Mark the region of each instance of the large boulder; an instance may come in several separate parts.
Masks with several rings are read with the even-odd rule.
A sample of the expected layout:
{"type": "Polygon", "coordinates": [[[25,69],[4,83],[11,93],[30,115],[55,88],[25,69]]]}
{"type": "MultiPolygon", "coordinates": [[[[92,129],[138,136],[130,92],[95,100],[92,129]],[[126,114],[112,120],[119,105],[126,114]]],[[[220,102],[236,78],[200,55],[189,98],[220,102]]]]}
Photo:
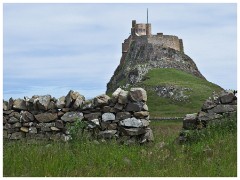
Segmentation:
{"type": "Polygon", "coordinates": [[[104,106],[108,105],[110,97],[108,95],[102,94],[104,95],[100,95],[94,98],[94,105],[98,107],[100,106],[104,106]]]}
{"type": "Polygon", "coordinates": [[[35,118],[38,120],[36,121],[43,122],[50,122],[56,120],[58,118],[57,113],[51,113],[45,112],[47,113],[43,113],[35,115],[35,118]]]}
{"type": "Polygon", "coordinates": [[[14,100],[13,103],[13,109],[18,110],[27,110],[26,104],[25,100],[19,98],[19,99],[14,100]]]}
{"type": "Polygon", "coordinates": [[[43,96],[39,96],[38,98],[37,105],[39,110],[48,110],[48,107],[51,99],[51,95],[45,95],[43,96]]]}
{"type": "Polygon", "coordinates": [[[233,102],[234,99],[236,99],[235,94],[234,96],[233,92],[227,91],[223,91],[225,92],[222,92],[220,96],[220,100],[222,104],[227,104],[233,102]]]}
{"type": "Polygon", "coordinates": [[[82,120],[84,118],[83,113],[79,112],[68,112],[64,114],[61,118],[64,122],[75,122],[77,120],[82,120]]]}
{"type": "Polygon", "coordinates": [[[146,102],[147,100],[147,95],[146,91],[142,88],[131,88],[129,92],[129,96],[131,100],[136,102],[138,101],[142,101],[146,102]]]}

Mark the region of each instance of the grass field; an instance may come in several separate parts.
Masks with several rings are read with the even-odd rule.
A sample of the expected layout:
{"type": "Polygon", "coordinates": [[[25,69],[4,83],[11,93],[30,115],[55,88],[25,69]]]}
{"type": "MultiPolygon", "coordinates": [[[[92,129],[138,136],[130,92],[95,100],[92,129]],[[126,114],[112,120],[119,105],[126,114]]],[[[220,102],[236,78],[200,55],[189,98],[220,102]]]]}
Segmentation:
{"type": "Polygon", "coordinates": [[[211,96],[213,91],[218,92],[222,89],[218,86],[208,81],[179,70],[166,68],[160,68],[154,69],[149,71],[146,75],[144,79],[146,80],[136,85],[145,88],[147,91],[148,99],[147,103],[149,107],[150,115],[153,117],[183,117],[184,115],[189,113],[198,112],[201,107],[203,103],[207,98],[211,96]],[[168,98],[159,97],[152,89],[153,87],[160,86],[165,86],[171,85],[184,88],[190,88],[192,89],[185,94],[190,96],[189,101],[183,102],[174,101],[168,98]]]}
{"type": "MultiPolygon", "coordinates": [[[[194,136],[198,137],[195,142],[194,140],[182,145],[175,143],[182,126],[182,121],[155,121],[150,123],[155,137],[155,142],[151,144],[141,146],[137,145],[125,146],[127,145],[120,145],[113,141],[105,143],[98,144],[84,140],[76,140],[68,143],[52,142],[33,142],[29,143],[25,142],[4,142],[3,149],[3,175],[6,177],[23,176],[40,177],[44,176],[51,177],[64,177],[68,176],[89,177],[189,177],[197,176],[201,177],[222,176],[237,176],[237,129],[236,124],[218,128],[212,128],[209,130],[198,132],[194,136]]],[[[236,122],[236,117],[233,121],[236,122]]]]}

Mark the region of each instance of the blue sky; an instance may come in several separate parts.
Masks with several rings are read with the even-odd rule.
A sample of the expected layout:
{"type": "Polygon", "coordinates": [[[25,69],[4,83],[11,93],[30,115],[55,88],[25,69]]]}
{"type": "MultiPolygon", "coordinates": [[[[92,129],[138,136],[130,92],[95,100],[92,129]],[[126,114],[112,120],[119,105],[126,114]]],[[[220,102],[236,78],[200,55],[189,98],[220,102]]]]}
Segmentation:
{"type": "Polygon", "coordinates": [[[197,65],[202,74],[210,81],[217,84],[226,89],[237,89],[237,4],[164,4],[160,3],[156,4],[3,4],[3,98],[7,99],[11,97],[16,98],[22,98],[26,96],[50,94],[57,98],[66,94],[71,89],[79,92],[89,99],[106,91],[106,85],[120,61],[121,53],[121,43],[130,34],[131,22],[134,18],[139,22],[146,23],[146,8],[149,8],[149,21],[152,25],[152,31],[155,35],[158,32],[163,32],[164,34],[175,35],[183,39],[185,53],[191,57],[197,65]]]}

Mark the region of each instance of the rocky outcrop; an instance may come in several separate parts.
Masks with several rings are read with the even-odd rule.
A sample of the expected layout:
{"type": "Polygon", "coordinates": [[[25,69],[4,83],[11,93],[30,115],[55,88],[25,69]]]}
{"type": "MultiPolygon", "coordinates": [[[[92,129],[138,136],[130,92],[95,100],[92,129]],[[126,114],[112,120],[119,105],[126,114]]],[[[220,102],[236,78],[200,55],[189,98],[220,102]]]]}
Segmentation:
{"type": "Polygon", "coordinates": [[[146,38],[144,37],[139,37],[132,42],[128,51],[122,58],[121,62],[115,71],[111,79],[107,85],[107,93],[113,92],[116,88],[120,87],[124,87],[129,84],[134,86],[135,83],[141,82],[148,71],[154,68],[174,68],[191,74],[198,77],[205,79],[203,75],[199,71],[196,65],[192,59],[188,56],[182,52],[169,48],[165,47],[160,44],[156,44],[144,41],[140,38],[146,38]]]}
{"type": "Polygon", "coordinates": [[[143,143],[153,141],[154,139],[152,131],[149,127],[149,114],[146,102],[147,100],[147,94],[145,90],[141,88],[131,88],[129,92],[119,88],[112,94],[112,98],[104,94],[96,97],[90,100],[85,100],[84,96],[81,95],[77,92],[70,90],[67,96],[63,96],[58,99],[53,98],[49,95],[43,96],[34,96],[30,98],[19,99],[15,100],[3,101],[3,130],[4,138],[7,139],[13,140],[25,138],[55,140],[62,140],[66,141],[71,139],[71,131],[77,123],[82,123],[82,130],[92,139],[117,139],[120,143],[129,144],[133,142],[138,143],[143,143]],[[13,104],[10,107],[9,104],[13,104]]]}

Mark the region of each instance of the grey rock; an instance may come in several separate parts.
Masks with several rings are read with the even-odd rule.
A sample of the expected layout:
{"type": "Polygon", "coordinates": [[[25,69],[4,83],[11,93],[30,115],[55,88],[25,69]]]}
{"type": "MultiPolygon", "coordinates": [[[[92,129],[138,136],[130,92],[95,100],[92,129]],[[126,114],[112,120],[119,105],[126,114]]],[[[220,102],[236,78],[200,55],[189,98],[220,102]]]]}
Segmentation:
{"type": "Polygon", "coordinates": [[[208,110],[208,112],[213,114],[214,113],[218,113],[216,114],[220,113],[219,114],[221,113],[232,112],[237,110],[237,105],[229,105],[225,104],[227,105],[218,105],[212,109],[208,110]]]}
{"type": "Polygon", "coordinates": [[[38,133],[37,132],[37,128],[35,127],[29,127],[29,133],[34,134],[38,133]]]}
{"type": "Polygon", "coordinates": [[[109,139],[113,138],[114,136],[117,132],[117,130],[106,130],[104,131],[100,131],[98,134],[98,138],[109,139]]]}
{"type": "Polygon", "coordinates": [[[114,121],[115,119],[115,115],[112,113],[104,113],[102,116],[102,121],[106,122],[107,121],[114,121]]]}
{"type": "Polygon", "coordinates": [[[110,112],[111,108],[110,106],[104,106],[102,110],[103,110],[104,113],[110,112]]]}
{"type": "Polygon", "coordinates": [[[128,101],[128,93],[129,95],[128,91],[121,90],[119,94],[118,101],[118,103],[123,104],[125,105],[128,101]]]}
{"type": "Polygon", "coordinates": [[[118,103],[116,103],[114,107],[114,108],[118,110],[122,110],[123,109],[123,105],[118,103]]]}
{"type": "Polygon", "coordinates": [[[72,95],[74,91],[72,90],[70,90],[65,98],[65,105],[68,109],[70,107],[72,102],[73,102],[72,95]]]}
{"type": "Polygon", "coordinates": [[[149,112],[147,111],[140,111],[138,112],[134,112],[134,116],[137,118],[144,118],[148,116],[149,116],[149,112]]]}
{"type": "Polygon", "coordinates": [[[84,114],[84,118],[90,121],[90,120],[97,119],[101,117],[101,113],[99,112],[95,112],[97,113],[84,114]]]}
{"type": "Polygon", "coordinates": [[[45,112],[47,113],[43,113],[35,115],[35,118],[38,120],[36,121],[43,122],[50,122],[56,120],[58,118],[57,113],[49,113],[45,112]]]}
{"type": "Polygon", "coordinates": [[[149,125],[148,121],[143,119],[137,119],[134,117],[130,118],[128,118],[120,121],[119,124],[119,125],[127,127],[134,127],[138,128],[141,127],[145,127],[149,125]]]}
{"type": "Polygon", "coordinates": [[[144,104],[142,108],[142,110],[147,111],[148,111],[148,107],[147,104],[144,104]]]}
{"type": "Polygon", "coordinates": [[[119,127],[120,132],[127,136],[134,136],[144,134],[146,133],[146,130],[142,128],[129,128],[119,127]]]}
{"type": "Polygon", "coordinates": [[[73,104],[73,109],[77,109],[81,107],[80,106],[83,104],[84,100],[84,97],[80,95],[79,95],[73,104]]]}
{"type": "Polygon", "coordinates": [[[78,120],[82,120],[84,117],[83,118],[83,113],[79,112],[68,112],[64,114],[61,118],[64,122],[75,122],[78,118],[78,120]]]}
{"type": "Polygon", "coordinates": [[[136,102],[141,101],[142,101],[146,102],[147,100],[147,95],[146,91],[142,88],[131,88],[129,92],[129,96],[131,100],[136,102]]]}
{"type": "Polygon", "coordinates": [[[19,112],[13,112],[8,116],[10,117],[14,117],[20,120],[21,116],[19,112]]]}
{"type": "Polygon", "coordinates": [[[8,115],[12,113],[13,112],[15,112],[13,110],[9,110],[7,111],[3,111],[4,116],[5,115],[8,115]]]}
{"type": "Polygon", "coordinates": [[[64,124],[62,120],[56,120],[55,124],[55,128],[56,127],[60,129],[64,128],[64,124]]]}
{"type": "Polygon", "coordinates": [[[20,117],[21,121],[26,122],[34,121],[34,117],[30,112],[26,111],[22,111],[20,112],[21,118],[20,117]]]}
{"type": "Polygon", "coordinates": [[[232,102],[235,98],[234,94],[231,92],[225,92],[221,94],[220,99],[221,103],[223,104],[227,104],[232,102]]]}
{"type": "Polygon", "coordinates": [[[81,109],[85,110],[90,109],[92,109],[94,105],[93,99],[89,100],[84,101],[81,107],[81,109]]]}
{"type": "MultiPolygon", "coordinates": [[[[57,108],[56,103],[54,101],[50,101],[49,106],[48,104],[48,109],[53,110],[56,110],[57,108]]],[[[53,112],[54,111],[52,111],[52,112],[53,112]]]]}
{"type": "Polygon", "coordinates": [[[141,139],[141,143],[149,142],[153,142],[154,140],[154,138],[152,130],[149,128],[144,129],[146,130],[146,132],[141,139]]]}
{"type": "Polygon", "coordinates": [[[141,111],[143,107],[144,103],[140,102],[130,102],[132,103],[128,103],[126,107],[126,111],[130,112],[134,112],[141,111]]]}
{"type": "Polygon", "coordinates": [[[13,98],[10,98],[8,102],[8,110],[12,110],[14,101],[13,98]]]}
{"type": "Polygon", "coordinates": [[[197,127],[197,113],[192,113],[194,114],[186,114],[185,118],[183,120],[183,128],[187,130],[196,129],[197,127]]]}
{"type": "Polygon", "coordinates": [[[214,113],[213,114],[211,113],[207,113],[202,111],[200,112],[199,112],[198,116],[198,120],[201,121],[209,121],[214,119],[218,119],[224,117],[222,115],[214,113]]]}
{"type": "Polygon", "coordinates": [[[63,97],[58,98],[56,104],[57,108],[61,109],[65,107],[65,96],[61,96],[63,97]]]}
{"type": "Polygon", "coordinates": [[[108,104],[110,97],[104,94],[103,94],[101,95],[100,95],[94,98],[94,105],[98,107],[100,106],[104,106],[108,105],[108,104]]]}
{"type": "Polygon", "coordinates": [[[19,122],[20,120],[14,117],[10,117],[10,120],[9,118],[8,123],[13,124],[19,122]]]}
{"type": "Polygon", "coordinates": [[[217,104],[211,100],[209,99],[207,99],[204,103],[202,107],[203,112],[204,111],[214,108],[217,104]]]}
{"type": "Polygon", "coordinates": [[[122,90],[121,88],[117,88],[112,94],[112,100],[115,104],[118,100],[119,95],[122,90]]]}
{"type": "Polygon", "coordinates": [[[6,111],[8,110],[8,102],[7,101],[3,101],[3,110],[6,111]]]}
{"type": "Polygon", "coordinates": [[[35,125],[35,123],[31,122],[30,122],[23,123],[23,126],[26,127],[31,127],[35,125]]]}
{"type": "Polygon", "coordinates": [[[26,104],[25,100],[21,99],[17,99],[13,101],[13,109],[18,110],[27,110],[26,104]]]}
{"type": "Polygon", "coordinates": [[[119,120],[121,120],[126,119],[131,117],[131,114],[128,112],[118,112],[116,115],[116,119],[119,120]]]}
{"type": "Polygon", "coordinates": [[[38,98],[37,105],[39,110],[48,110],[49,102],[50,104],[51,96],[49,95],[45,95],[43,96],[39,96],[38,98]]]}
{"type": "Polygon", "coordinates": [[[3,137],[4,139],[8,139],[9,138],[8,133],[6,130],[3,130],[3,137]]]}
{"type": "Polygon", "coordinates": [[[15,128],[20,128],[22,126],[20,122],[17,122],[13,124],[12,127],[15,128]]]}
{"type": "Polygon", "coordinates": [[[15,132],[11,134],[10,139],[13,140],[18,140],[23,138],[24,137],[24,133],[22,132],[15,132]]]}

